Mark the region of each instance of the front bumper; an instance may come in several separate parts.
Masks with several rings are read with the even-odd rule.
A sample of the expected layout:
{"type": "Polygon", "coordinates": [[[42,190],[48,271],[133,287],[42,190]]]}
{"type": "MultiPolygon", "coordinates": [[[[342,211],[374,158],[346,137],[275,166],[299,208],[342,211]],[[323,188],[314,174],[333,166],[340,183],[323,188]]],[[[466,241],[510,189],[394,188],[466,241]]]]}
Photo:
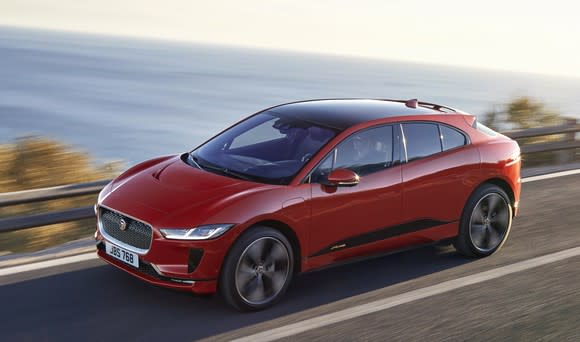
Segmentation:
{"type": "MultiPolygon", "coordinates": [[[[104,232],[103,223],[100,218],[100,207],[97,207],[97,229],[95,235],[98,256],[107,262],[147,282],[160,286],[183,290],[187,290],[200,294],[206,294],[216,292],[217,282],[222,264],[228,250],[237,235],[230,232],[215,239],[190,241],[166,239],[157,229],[147,223],[151,228],[151,242],[148,249],[140,249],[132,246],[108,234],[104,232]],[[133,267],[106,254],[104,241],[136,253],[139,258],[139,268],[133,267]]],[[[121,213],[129,219],[142,222],[137,218],[121,213]]],[[[107,208],[108,210],[117,211],[107,208]]]]}
{"type": "Polygon", "coordinates": [[[208,294],[215,293],[217,289],[217,281],[214,279],[204,279],[176,278],[168,277],[159,273],[153,264],[147,262],[140,257],[139,269],[115,259],[106,254],[105,249],[104,241],[99,241],[97,244],[97,253],[99,257],[108,263],[140,279],[157,286],[185,291],[190,291],[197,294],[208,294]]]}

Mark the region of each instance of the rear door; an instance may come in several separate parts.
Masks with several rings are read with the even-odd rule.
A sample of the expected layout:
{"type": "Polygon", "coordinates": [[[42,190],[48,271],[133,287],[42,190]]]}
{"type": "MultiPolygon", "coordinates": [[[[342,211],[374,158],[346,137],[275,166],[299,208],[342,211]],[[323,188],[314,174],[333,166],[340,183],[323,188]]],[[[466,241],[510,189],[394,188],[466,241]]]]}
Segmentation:
{"type": "Polygon", "coordinates": [[[479,155],[475,147],[469,143],[468,136],[455,127],[435,122],[409,122],[401,124],[404,140],[404,154],[407,160],[402,167],[403,191],[403,218],[405,222],[409,222],[426,229],[446,223],[456,223],[460,218],[465,202],[474,187],[475,176],[479,167],[479,155]]]}

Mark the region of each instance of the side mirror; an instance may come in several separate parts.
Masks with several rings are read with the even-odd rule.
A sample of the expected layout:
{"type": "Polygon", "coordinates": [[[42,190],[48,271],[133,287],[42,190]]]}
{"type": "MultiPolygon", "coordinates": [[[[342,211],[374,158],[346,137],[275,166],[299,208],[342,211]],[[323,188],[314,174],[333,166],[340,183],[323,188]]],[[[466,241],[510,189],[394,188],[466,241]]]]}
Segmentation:
{"type": "Polygon", "coordinates": [[[348,187],[357,185],[360,181],[360,177],[354,172],[348,169],[334,169],[328,176],[325,185],[335,187],[348,187]]]}

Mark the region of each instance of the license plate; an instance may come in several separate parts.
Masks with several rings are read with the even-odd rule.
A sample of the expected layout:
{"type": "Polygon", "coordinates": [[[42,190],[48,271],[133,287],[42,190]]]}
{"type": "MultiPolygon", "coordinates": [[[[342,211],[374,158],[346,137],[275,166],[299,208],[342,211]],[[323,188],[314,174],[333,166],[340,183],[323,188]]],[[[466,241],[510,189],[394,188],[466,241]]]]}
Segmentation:
{"type": "Polygon", "coordinates": [[[105,242],[106,249],[106,253],[111,256],[123,262],[133,266],[137,268],[139,267],[139,259],[138,254],[124,249],[113,244],[105,242]]]}

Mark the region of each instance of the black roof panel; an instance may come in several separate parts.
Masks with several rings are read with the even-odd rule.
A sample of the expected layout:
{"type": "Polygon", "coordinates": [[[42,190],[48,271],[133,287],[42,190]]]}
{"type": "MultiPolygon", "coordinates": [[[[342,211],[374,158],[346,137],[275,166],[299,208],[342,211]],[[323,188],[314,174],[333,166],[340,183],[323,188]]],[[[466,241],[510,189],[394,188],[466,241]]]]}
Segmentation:
{"type": "Polygon", "coordinates": [[[285,116],[287,115],[295,118],[342,130],[360,123],[383,118],[397,116],[429,114],[440,114],[443,112],[428,108],[419,106],[416,108],[407,107],[404,101],[357,99],[333,99],[331,100],[317,100],[298,102],[280,105],[267,110],[285,116]]]}

